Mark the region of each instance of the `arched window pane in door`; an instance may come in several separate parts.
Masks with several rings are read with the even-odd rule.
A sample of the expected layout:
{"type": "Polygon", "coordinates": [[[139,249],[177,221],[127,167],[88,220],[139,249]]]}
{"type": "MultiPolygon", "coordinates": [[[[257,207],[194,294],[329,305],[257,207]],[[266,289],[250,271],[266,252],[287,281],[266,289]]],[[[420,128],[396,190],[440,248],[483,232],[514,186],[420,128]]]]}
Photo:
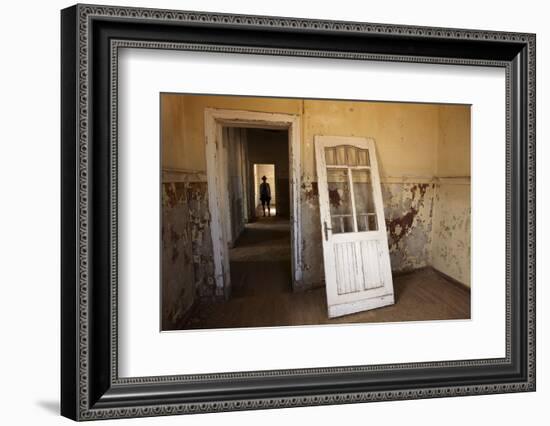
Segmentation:
{"type": "Polygon", "coordinates": [[[352,167],[357,166],[362,167],[366,167],[370,166],[370,162],[368,150],[346,145],[341,145],[335,147],[325,148],[325,159],[327,166],[347,166],[352,167]]]}

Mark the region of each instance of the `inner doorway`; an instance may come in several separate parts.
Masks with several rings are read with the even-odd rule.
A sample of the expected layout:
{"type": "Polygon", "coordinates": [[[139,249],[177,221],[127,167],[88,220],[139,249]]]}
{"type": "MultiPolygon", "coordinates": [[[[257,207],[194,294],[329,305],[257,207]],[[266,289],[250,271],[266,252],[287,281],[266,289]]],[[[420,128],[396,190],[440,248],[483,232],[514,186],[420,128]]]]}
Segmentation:
{"type": "MultiPolygon", "coordinates": [[[[246,144],[245,155],[241,160],[247,166],[243,168],[249,171],[251,179],[242,179],[246,183],[242,190],[251,194],[248,198],[250,213],[240,233],[236,237],[229,251],[230,274],[232,286],[231,298],[244,301],[250,305],[252,297],[257,302],[264,299],[266,303],[281,295],[292,293],[292,283],[289,208],[290,204],[288,130],[252,128],[232,129],[245,135],[243,143],[246,144]]],[[[230,198],[246,198],[235,193],[240,188],[236,186],[231,189],[230,198]]],[[[239,148],[228,144],[229,158],[236,158],[230,151],[239,148]]],[[[233,215],[231,222],[241,220],[241,215],[233,215]]],[[[232,223],[231,229],[241,229],[240,224],[232,223]]],[[[240,168],[232,166],[230,161],[229,170],[240,168]]]]}
{"type": "Polygon", "coordinates": [[[230,299],[232,291],[232,277],[230,261],[230,250],[242,243],[238,240],[252,224],[261,225],[255,213],[256,205],[253,164],[274,164],[276,173],[274,182],[277,202],[276,216],[268,219],[282,222],[286,220],[287,226],[277,222],[276,226],[285,226],[289,235],[290,261],[286,263],[290,268],[289,287],[294,288],[302,280],[301,237],[301,216],[299,190],[300,186],[300,119],[297,115],[288,114],[216,109],[206,108],[205,113],[205,124],[208,194],[211,215],[210,228],[212,238],[216,293],[223,293],[226,299],[230,299]],[[235,156],[246,157],[244,173],[238,165],[244,162],[235,160],[235,156]],[[284,147],[271,143],[274,138],[284,139],[285,143],[284,147]],[[241,151],[231,149],[235,144],[241,146],[241,151]],[[243,220],[236,220],[236,216],[242,216],[243,220]],[[279,154],[284,154],[284,159],[280,160],[279,154]],[[259,152],[258,157],[254,155],[255,150],[259,152]]]}
{"type": "Polygon", "coordinates": [[[276,183],[275,170],[275,164],[254,164],[253,167],[254,173],[255,195],[256,204],[255,213],[255,217],[266,217],[276,216],[277,212],[276,206],[277,204],[277,187],[272,183],[276,183]]]}

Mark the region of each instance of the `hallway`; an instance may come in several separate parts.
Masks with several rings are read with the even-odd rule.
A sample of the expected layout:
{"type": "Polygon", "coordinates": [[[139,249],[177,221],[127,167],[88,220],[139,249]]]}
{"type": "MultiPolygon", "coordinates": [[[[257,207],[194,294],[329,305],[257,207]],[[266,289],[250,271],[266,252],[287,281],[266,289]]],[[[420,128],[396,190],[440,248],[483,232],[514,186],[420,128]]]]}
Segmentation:
{"type": "Polygon", "coordinates": [[[275,217],[268,217],[247,225],[244,232],[230,251],[232,295],[229,301],[218,303],[201,303],[196,306],[191,316],[181,325],[180,329],[227,328],[353,323],[464,319],[470,318],[470,295],[466,289],[451,282],[431,268],[420,269],[406,274],[394,276],[395,305],[332,319],[327,318],[327,306],[324,286],[305,292],[293,293],[291,285],[290,240],[289,221],[275,217]]]}

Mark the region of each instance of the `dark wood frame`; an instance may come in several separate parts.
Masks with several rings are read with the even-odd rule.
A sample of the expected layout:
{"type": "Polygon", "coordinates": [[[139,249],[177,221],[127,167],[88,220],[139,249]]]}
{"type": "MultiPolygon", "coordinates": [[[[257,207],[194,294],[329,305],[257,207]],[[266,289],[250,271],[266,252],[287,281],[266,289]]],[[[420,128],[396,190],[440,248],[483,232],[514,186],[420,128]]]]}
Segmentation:
{"type": "Polygon", "coordinates": [[[535,391],[535,35],[528,34],[252,16],[84,5],[76,5],[61,12],[62,115],[61,120],[62,199],[61,368],[61,414],[75,420],[266,408],[525,391],[535,391]],[[211,374],[207,375],[119,378],[117,363],[117,243],[116,100],[117,78],[117,49],[124,46],[169,49],[211,50],[272,55],[291,55],[341,58],[353,60],[376,60],[493,66],[506,68],[507,113],[506,222],[507,347],[505,358],[424,363],[330,367],[313,369],[211,374]]]}

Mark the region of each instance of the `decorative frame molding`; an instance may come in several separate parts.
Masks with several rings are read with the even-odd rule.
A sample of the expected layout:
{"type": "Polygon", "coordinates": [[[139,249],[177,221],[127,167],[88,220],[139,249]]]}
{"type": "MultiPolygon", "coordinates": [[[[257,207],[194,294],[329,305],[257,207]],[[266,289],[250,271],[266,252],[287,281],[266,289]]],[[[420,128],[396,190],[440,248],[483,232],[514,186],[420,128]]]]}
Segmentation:
{"type": "Polygon", "coordinates": [[[88,5],[77,5],[62,11],[62,375],[61,414],[78,420],[269,408],[511,392],[535,391],[535,34],[361,23],[88,5]],[[117,340],[117,54],[120,47],[188,50],[250,54],[305,56],[310,57],[502,67],[506,69],[506,205],[506,358],[456,361],[194,375],[127,378],[118,378],[117,340]],[[415,384],[412,375],[422,374],[425,385],[415,384]],[[207,32],[215,27],[224,37],[207,32]],[[235,391],[235,378],[242,385],[235,391]]]}

